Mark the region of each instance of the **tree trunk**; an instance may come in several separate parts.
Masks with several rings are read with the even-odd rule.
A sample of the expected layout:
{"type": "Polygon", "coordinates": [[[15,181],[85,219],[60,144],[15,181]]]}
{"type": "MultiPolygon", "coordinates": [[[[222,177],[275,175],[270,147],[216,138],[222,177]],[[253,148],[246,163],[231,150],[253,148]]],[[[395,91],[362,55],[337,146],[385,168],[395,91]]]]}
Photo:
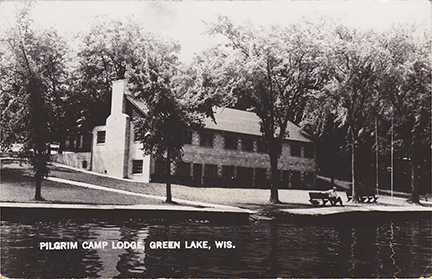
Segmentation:
{"type": "Polygon", "coordinates": [[[351,166],[352,184],[352,200],[353,202],[357,202],[358,199],[357,194],[356,188],[355,165],[355,141],[354,137],[352,137],[351,156],[351,166]]]}
{"type": "Polygon", "coordinates": [[[35,200],[42,201],[43,199],[41,195],[41,188],[42,176],[40,174],[36,173],[34,178],[35,178],[36,185],[35,196],[35,200]]]}
{"type": "Polygon", "coordinates": [[[172,203],[171,184],[171,167],[170,152],[171,151],[167,150],[167,154],[166,169],[166,203],[172,203]]]}
{"type": "Polygon", "coordinates": [[[420,203],[419,197],[418,186],[418,168],[416,155],[413,154],[411,158],[411,183],[411,196],[408,200],[414,203],[420,203]]]}
{"type": "Polygon", "coordinates": [[[271,191],[270,200],[269,202],[274,204],[279,203],[280,203],[278,195],[278,188],[277,173],[278,153],[270,150],[269,154],[270,158],[271,170],[271,191]]]}

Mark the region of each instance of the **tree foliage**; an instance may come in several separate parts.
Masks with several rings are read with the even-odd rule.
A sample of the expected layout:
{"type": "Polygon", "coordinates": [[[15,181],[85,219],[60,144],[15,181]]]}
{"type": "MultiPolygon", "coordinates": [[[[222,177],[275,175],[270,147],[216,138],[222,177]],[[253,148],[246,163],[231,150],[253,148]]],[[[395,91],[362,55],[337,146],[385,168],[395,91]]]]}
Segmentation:
{"type": "MultiPolygon", "coordinates": [[[[428,56],[430,52],[430,41],[422,36],[414,37],[412,32],[405,29],[394,28],[391,32],[381,33],[370,31],[360,31],[339,26],[329,33],[329,42],[332,46],[332,51],[328,58],[332,78],[323,91],[325,97],[310,103],[303,124],[326,145],[340,140],[333,138],[345,134],[336,132],[346,130],[345,143],[339,143],[340,150],[348,150],[351,155],[351,177],[355,194],[358,180],[368,180],[358,176],[359,170],[369,169],[369,165],[373,164],[370,154],[378,148],[383,160],[389,160],[390,146],[391,123],[394,122],[394,142],[395,152],[414,159],[410,160],[411,165],[417,165],[414,169],[426,169],[431,159],[422,158],[421,168],[418,161],[412,153],[430,154],[430,61],[428,56]],[[375,130],[375,118],[379,120],[378,131],[375,130]],[[378,134],[378,147],[375,142],[376,131],[378,134]],[[330,130],[333,136],[327,137],[330,130]]],[[[413,179],[412,181],[413,200],[418,200],[413,179]]],[[[380,167],[385,170],[390,163],[382,162],[380,167]]]]}
{"type": "Polygon", "coordinates": [[[219,46],[219,54],[212,59],[222,59],[219,63],[223,70],[216,69],[222,76],[217,80],[225,80],[224,90],[231,94],[238,107],[248,108],[254,111],[261,119],[261,129],[264,139],[267,144],[271,165],[272,181],[270,202],[279,202],[277,188],[277,166],[283,139],[288,136],[287,127],[289,121],[296,123],[300,122],[304,113],[304,109],[310,98],[318,93],[327,79],[325,54],[326,46],[320,44],[322,37],[313,36],[312,30],[298,25],[283,27],[275,26],[269,29],[236,25],[226,18],[220,18],[219,22],[210,27],[209,33],[223,35],[227,40],[226,46],[219,46]]]}
{"type": "Polygon", "coordinates": [[[160,41],[156,44],[149,44],[143,53],[142,60],[130,75],[128,79],[130,83],[130,90],[132,94],[146,103],[146,111],[144,117],[136,119],[134,123],[136,132],[142,143],[144,152],[148,154],[154,155],[156,160],[164,159],[166,163],[166,181],[167,197],[166,202],[172,203],[171,186],[171,164],[174,162],[180,162],[182,158],[182,149],[185,143],[189,141],[191,130],[199,128],[202,122],[200,115],[197,111],[193,102],[188,102],[191,96],[183,90],[185,87],[181,78],[182,73],[179,69],[181,66],[178,61],[176,53],[179,49],[174,45],[160,41]]]}
{"type": "Polygon", "coordinates": [[[351,154],[351,175],[353,200],[357,200],[356,161],[357,150],[363,139],[366,135],[370,135],[369,128],[374,127],[369,123],[373,123],[374,117],[378,114],[380,109],[379,90],[380,81],[389,67],[387,51],[379,45],[378,38],[374,32],[362,32],[354,30],[350,30],[344,27],[337,27],[335,31],[333,52],[331,58],[331,63],[333,71],[332,77],[332,81],[327,87],[334,105],[336,117],[335,121],[341,126],[347,126],[348,129],[347,140],[350,146],[351,154]]]}
{"type": "Polygon", "coordinates": [[[66,47],[64,42],[54,30],[48,30],[36,31],[33,27],[30,15],[30,8],[26,7],[20,11],[16,27],[8,30],[2,40],[3,48],[1,54],[0,70],[1,74],[0,80],[1,96],[0,104],[2,112],[1,125],[1,142],[4,147],[14,142],[24,143],[24,155],[29,158],[35,172],[36,190],[35,199],[41,199],[41,181],[48,173],[47,163],[50,159],[47,150],[47,146],[59,129],[58,120],[62,115],[63,100],[67,92],[64,86],[66,76],[64,62],[66,47]]]}
{"type": "Polygon", "coordinates": [[[381,44],[388,50],[390,66],[382,80],[381,96],[386,101],[385,105],[388,112],[385,116],[389,122],[394,122],[395,142],[396,152],[408,158],[411,170],[411,202],[419,203],[419,177],[427,178],[422,180],[423,183],[430,183],[431,121],[431,63],[430,59],[431,41],[426,34],[416,35],[414,30],[396,28],[381,38],[381,44]]]}
{"type": "Polygon", "coordinates": [[[119,79],[125,79],[127,71],[134,71],[142,58],[143,50],[146,46],[149,39],[150,34],[144,32],[140,26],[134,21],[129,21],[109,20],[104,17],[97,17],[91,26],[89,31],[81,34],[78,38],[79,45],[73,75],[73,86],[77,101],[75,109],[79,114],[77,121],[77,126],[81,132],[91,130],[94,126],[104,124],[110,112],[111,90],[112,82],[119,79]]]}

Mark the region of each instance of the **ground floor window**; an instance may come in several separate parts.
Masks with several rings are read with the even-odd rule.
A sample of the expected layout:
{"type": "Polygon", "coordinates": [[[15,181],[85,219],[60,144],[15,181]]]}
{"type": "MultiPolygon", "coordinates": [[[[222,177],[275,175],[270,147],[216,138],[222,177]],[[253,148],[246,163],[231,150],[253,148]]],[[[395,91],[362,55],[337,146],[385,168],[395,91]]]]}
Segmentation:
{"type": "Polygon", "coordinates": [[[239,167],[237,169],[237,178],[238,186],[241,187],[251,187],[253,182],[253,168],[239,167]]]}
{"type": "Polygon", "coordinates": [[[190,176],[190,163],[180,162],[176,164],[176,175],[181,176],[190,176]]]}
{"type": "Polygon", "coordinates": [[[132,163],[132,174],[139,174],[143,173],[143,160],[133,160],[132,163]]]}
{"type": "Polygon", "coordinates": [[[162,159],[158,160],[155,160],[155,174],[161,175],[165,175],[166,173],[166,168],[167,168],[166,164],[166,160],[162,159]]]}
{"type": "Polygon", "coordinates": [[[217,167],[216,165],[206,164],[204,166],[204,176],[207,177],[217,177],[217,167]]]}
{"type": "Polygon", "coordinates": [[[299,171],[292,171],[291,174],[291,183],[293,188],[299,188],[301,185],[301,172],[299,171]]]}
{"type": "Polygon", "coordinates": [[[312,172],[306,172],[305,171],[304,176],[305,183],[310,184],[312,184],[314,181],[314,173],[312,172]]]}
{"type": "Polygon", "coordinates": [[[234,179],[234,166],[222,166],[222,176],[223,178],[234,179]]]}
{"type": "Polygon", "coordinates": [[[267,170],[263,168],[256,168],[255,171],[255,180],[261,182],[265,182],[267,179],[267,170]]]}

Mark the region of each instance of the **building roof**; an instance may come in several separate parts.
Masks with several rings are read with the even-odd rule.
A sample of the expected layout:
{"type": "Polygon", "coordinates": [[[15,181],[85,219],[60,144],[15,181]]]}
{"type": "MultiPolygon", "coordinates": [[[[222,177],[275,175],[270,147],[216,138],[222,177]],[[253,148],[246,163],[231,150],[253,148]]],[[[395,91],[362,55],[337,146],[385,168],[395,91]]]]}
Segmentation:
{"type": "MultiPolygon", "coordinates": [[[[214,115],[216,122],[216,124],[212,119],[208,118],[205,119],[205,128],[222,131],[236,133],[260,136],[262,135],[261,131],[260,118],[253,112],[245,111],[236,109],[228,108],[216,108],[214,115]]],[[[292,122],[288,122],[287,127],[287,135],[286,139],[290,140],[306,142],[312,142],[300,128],[292,122]]]]}
{"type": "MultiPolygon", "coordinates": [[[[215,108],[214,114],[215,122],[210,118],[206,118],[204,121],[205,128],[219,131],[251,135],[258,136],[262,135],[260,128],[260,118],[253,112],[252,112],[229,108],[215,108]]],[[[312,142],[307,136],[297,125],[289,121],[287,125],[287,135],[285,139],[289,140],[305,142],[312,142]]],[[[127,100],[138,110],[140,114],[144,115],[147,109],[145,103],[135,98],[129,94],[125,94],[127,100]]]]}

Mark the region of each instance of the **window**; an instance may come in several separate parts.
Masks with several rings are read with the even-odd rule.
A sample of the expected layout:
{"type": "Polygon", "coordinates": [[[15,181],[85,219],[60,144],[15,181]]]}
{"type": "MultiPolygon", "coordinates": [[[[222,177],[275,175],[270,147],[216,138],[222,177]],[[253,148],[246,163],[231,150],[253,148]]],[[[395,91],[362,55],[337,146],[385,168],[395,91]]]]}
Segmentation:
{"type": "Polygon", "coordinates": [[[97,134],[97,144],[101,144],[105,143],[106,137],[106,131],[98,131],[97,134]]]}
{"type": "Polygon", "coordinates": [[[257,183],[262,183],[266,181],[267,179],[267,170],[262,168],[256,168],[255,171],[255,179],[257,183]]]}
{"type": "Polygon", "coordinates": [[[305,183],[310,184],[312,184],[314,181],[314,173],[312,172],[305,172],[304,175],[304,179],[305,183]]]}
{"type": "Polygon", "coordinates": [[[234,179],[234,166],[222,166],[222,177],[225,178],[230,179],[234,179]]]}
{"type": "Polygon", "coordinates": [[[133,136],[134,140],[134,142],[139,142],[140,140],[140,133],[136,130],[134,130],[133,134],[134,138],[133,136]]]}
{"type": "Polygon", "coordinates": [[[190,176],[190,163],[179,162],[176,166],[176,175],[179,176],[190,176]]]}
{"type": "Polygon", "coordinates": [[[132,174],[141,174],[143,171],[143,160],[133,160],[132,163],[132,174]]]}
{"type": "Polygon", "coordinates": [[[267,152],[266,147],[265,141],[263,139],[259,139],[257,142],[257,152],[264,153],[266,153],[267,152]]]}
{"type": "Polygon", "coordinates": [[[166,168],[167,168],[166,164],[166,160],[162,159],[158,159],[160,160],[155,160],[155,174],[161,175],[165,175],[166,173],[166,168]]]}
{"type": "Polygon", "coordinates": [[[243,140],[242,138],[242,150],[245,151],[253,151],[253,145],[254,141],[252,139],[248,138],[244,138],[243,140]]]}
{"type": "Polygon", "coordinates": [[[213,134],[209,133],[202,133],[200,137],[200,146],[207,147],[213,147],[213,134]]]}
{"type": "Polygon", "coordinates": [[[298,144],[291,144],[291,156],[296,157],[301,157],[301,146],[298,144]]]}
{"type": "Polygon", "coordinates": [[[82,148],[82,143],[81,139],[82,135],[81,137],[80,135],[76,137],[76,141],[75,148],[82,148]]]}
{"type": "Polygon", "coordinates": [[[304,149],[304,156],[307,158],[314,158],[314,148],[311,146],[305,146],[304,149]]]}
{"type": "Polygon", "coordinates": [[[217,177],[217,166],[215,165],[205,164],[204,167],[204,177],[217,177]]]}
{"type": "Polygon", "coordinates": [[[299,188],[301,185],[301,172],[299,171],[292,171],[291,174],[291,184],[293,188],[299,188]]]}
{"type": "Polygon", "coordinates": [[[225,144],[225,149],[231,149],[235,150],[237,149],[238,141],[236,137],[229,136],[225,136],[224,138],[225,144]]]}
{"type": "Polygon", "coordinates": [[[192,131],[187,131],[187,136],[185,142],[185,144],[192,144],[192,138],[193,134],[192,131]]]}
{"type": "Polygon", "coordinates": [[[286,170],[283,170],[282,175],[282,181],[286,182],[287,184],[289,181],[290,171],[286,170]]]}
{"type": "Polygon", "coordinates": [[[253,179],[253,169],[251,168],[241,167],[237,167],[237,178],[238,186],[241,187],[252,187],[253,179]]]}

